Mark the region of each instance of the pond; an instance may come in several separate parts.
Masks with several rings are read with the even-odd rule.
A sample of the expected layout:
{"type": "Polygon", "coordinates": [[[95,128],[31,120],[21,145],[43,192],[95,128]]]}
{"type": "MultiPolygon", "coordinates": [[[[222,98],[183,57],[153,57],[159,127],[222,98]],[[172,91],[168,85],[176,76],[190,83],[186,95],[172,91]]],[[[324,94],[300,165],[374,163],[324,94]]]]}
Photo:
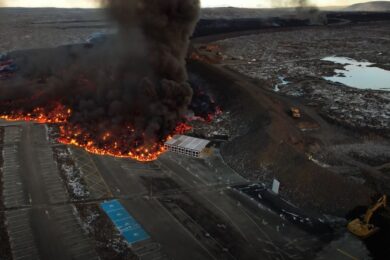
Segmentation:
{"type": "Polygon", "coordinates": [[[336,69],[335,72],[337,75],[329,77],[324,77],[324,79],[334,82],[341,83],[348,86],[360,89],[366,89],[381,90],[390,91],[390,71],[379,68],[372,66],[375,64],[365,61],[357,61],[353,59],[345,57],[340,57],[330,56],[332,57],[327,57],[321,60],[344,65],[344,69],[336,69]]]}
{"type": "Polygon", "coordinates": [[[279,83],[278,83],[274,86],[274,90],[275,92],[279,92],[280,91],[280,87],[284,86],[289,84],[291,82],[286,81],[286,79],[284,77],[280,76],[278,76],[279,83]]]}

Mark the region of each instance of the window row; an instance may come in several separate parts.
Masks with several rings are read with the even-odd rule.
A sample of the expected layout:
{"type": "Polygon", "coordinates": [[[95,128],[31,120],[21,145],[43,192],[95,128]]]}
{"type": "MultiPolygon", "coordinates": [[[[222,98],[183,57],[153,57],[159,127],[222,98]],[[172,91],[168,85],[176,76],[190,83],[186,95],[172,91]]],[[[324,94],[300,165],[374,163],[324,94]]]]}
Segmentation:
{"type": "Polygon", "coordinates": [[[187,149],[179,147],[173,146],[166,146],[164,147],[170,151],[194,157],[198,157],[200,156],[200,152],[187,149]]]}

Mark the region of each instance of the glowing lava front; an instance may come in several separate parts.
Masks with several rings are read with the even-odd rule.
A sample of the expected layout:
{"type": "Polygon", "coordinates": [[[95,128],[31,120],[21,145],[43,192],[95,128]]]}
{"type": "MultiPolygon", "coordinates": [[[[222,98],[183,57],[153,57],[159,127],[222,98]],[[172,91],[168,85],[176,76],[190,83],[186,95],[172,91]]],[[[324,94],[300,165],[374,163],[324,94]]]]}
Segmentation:
{"type": "MultiPolygon", "coordinates": [[[[134,129],[130,126],[125,127],[118,133],[114,134],[107,132],[100,136],[93,127],[86,129],[79,125],[68,122],[72,114],[72,110],[60,104],[56,104],[48,111],[42,108],[35,108],[32,112],[14,111],[5,115],[0,115],[0,118],[8,121],[31,121],[43,124],[58,124],[60,132],[59,142],[63,144],[76,146],[82,148],[91,153],[101,155],[106,155],[123,158],[131,158],[143,162],[148,162],[156,160],[159,156],[165,152],[164,143],[172,136],[168,136],[160,140],[156,140],[151,143],[146,143],[142,137],[134,138],[134,129]]],[[[172,134],[183,134],[191,130],[191,127],[184,123],[179,123],[172,134]]]]}
{"type": "Polygon", "coordinates": [[[49,112],[44,109],[40,107],[36,108],[31,112],[27,113],[23,111],[15,111],[5,115],[0,114],[0,118],[9,121],[33,121],[39,123],[54,123],[52,124],[66,123],[70,117],[72,113],[71,109],[66,107],[61,104],[56,104],[49,112]]]}

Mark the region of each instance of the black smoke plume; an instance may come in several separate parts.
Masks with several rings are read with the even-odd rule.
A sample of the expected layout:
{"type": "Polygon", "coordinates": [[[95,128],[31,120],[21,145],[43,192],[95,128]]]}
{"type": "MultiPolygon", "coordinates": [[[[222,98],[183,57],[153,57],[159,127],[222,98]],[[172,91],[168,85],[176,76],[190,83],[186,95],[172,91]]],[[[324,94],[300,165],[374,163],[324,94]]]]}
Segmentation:
{"type": "MultiPolygon", "coordinates": [[[[125,139],[127,144],[146,147],[161,140],[173,131],[185,114],[192,97],[192,91],[187,81],[185,61],[189,40],[198,18],[200,7],[199,0],[117,0],[103,2],[108,14],[118,25],[118,34],[109,38],[105,43],[89,48],[71,48],[65,49],[68,54],[57,56],[58,50],[48,50],[43,54],[31,54],[27,62],[22,59],[21,70],[24,79],[28,79],[28,83],[20,80],[14,82],[12,88],[8,86],[6,81],[0,82],[0,113],[5,114],[14,111],[30,112],[36,107],[53,107],[58,102],[72,109],[69,127],[78,126],[89,135],[89,139],[97,139],[109,130],[116,139],[125,139]]],[[[100,146],[110,145],[106,142],[100,146]]],[[[128,149],[120,152],[127,153],[128,149]]]]}
{"type": "Polygon", "coordinates": [[[281,7],[286,8],[292,7],[295,8],[295,11],[299,19],[305,19],[309,20],[311,24],[316,25],[320,25],[327,24],[327,19],[326,14],[324,14],[320,11],[318,7],[313,4],[312,1],[306,0],[275,0],[277,1],[272,1],[273,6],[279,8],[281,7]]]}

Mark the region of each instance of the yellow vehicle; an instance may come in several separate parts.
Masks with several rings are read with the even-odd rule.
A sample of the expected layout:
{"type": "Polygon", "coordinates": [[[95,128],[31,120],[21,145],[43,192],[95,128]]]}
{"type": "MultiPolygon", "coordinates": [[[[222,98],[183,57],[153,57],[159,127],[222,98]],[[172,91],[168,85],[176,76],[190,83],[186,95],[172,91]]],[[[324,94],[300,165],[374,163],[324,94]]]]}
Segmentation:
{"type": "Polygon", "coordinates": [[[385,208],[387,203],[387,199],[386,195],[384,195],[378,200],[376,204],[369,208],[365,214],[360,218],[355,219],[349,223],[347,227],[350,232],[360,238],[364,239],[369,237],[373,235],[377,232],[379,231],[379,227],[377,227],[370,223],[371,219],[375,212],[381,208],[385,208]]]}

